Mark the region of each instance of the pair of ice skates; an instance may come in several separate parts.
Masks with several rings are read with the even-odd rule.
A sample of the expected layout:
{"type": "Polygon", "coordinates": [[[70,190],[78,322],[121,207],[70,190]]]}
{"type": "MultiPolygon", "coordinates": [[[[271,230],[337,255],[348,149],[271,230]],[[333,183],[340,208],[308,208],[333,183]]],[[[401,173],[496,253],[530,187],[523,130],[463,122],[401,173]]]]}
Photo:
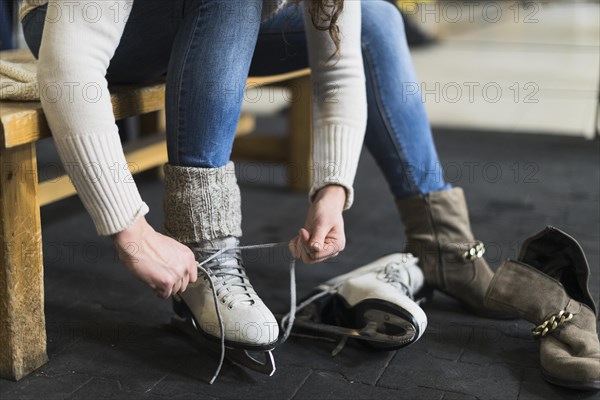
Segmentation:
{"type": "MultiPolygon", "coordinates": [[[[164,204],[166,233],[178,241],[187,244],[195,252],[200,271],[198,280],[188,286],[186,291],[174,297],[175,310],[179,317],[173,323],[197,336],[201,336],[221,345],[221,366],[224,354],[234,362],[270,375],[276,370],[271,350],[288,335],[295,312],[284,320],[285,334],[281,336],[277,320],[255,292],[246,274],[241,258],[237,237],[241,237],[241,198],[235,175],[234,166],[231,162],[221,168],[202,168],[165,165],[165,193],[164,204]],[[265,360],[256,360],[251,354],[256,351],[264,353],[265,360]]],[[[396,348],[412,343],[420,337],[426,326],[426,316],[411,298],[422,286],[424,278],[414,258],[392,255],[353,272],[333,279],[320,286],[318,296],[300,305],[301,311],[296,325],[331,331],[343,337],[357,338],[381,347],[396,348]]],[[[292,278],[292,306],[296,307],[294,281],[292,278]]]]}
{"type": "MultiPolygon", "coordinates": [[[[413,255],[397,253],[389,255],[348,273],[334,278],[315,288],[314,292],[297,306],[296,310],[282,318],[281,325],[288,333],[295,315],[294,327],[322,335],[338,337],[340,341],[333,354],[338,354],[348,339],[356,339],[374,348],[390,350],[407,346],[420,338],[427,325],[426,315],[414,299],[414,295],[422,288],[424,279],[413,255]]],[[[241,262],[240,251],[236,238],[229,238],[202,250],[196,249],[201,271],[198,281],[173,299],[174,308],[178,316],[172,320],[176,326],[201,340],[216,343],[222,341],[223,355],[233,362],[258,372],[271,375],[276,371],[272,350],[287,337],[279,334],[278,322],[252,288],[241,262]],[[263,353],[261,361],[253,355],[258,352],[263,353]]]]}

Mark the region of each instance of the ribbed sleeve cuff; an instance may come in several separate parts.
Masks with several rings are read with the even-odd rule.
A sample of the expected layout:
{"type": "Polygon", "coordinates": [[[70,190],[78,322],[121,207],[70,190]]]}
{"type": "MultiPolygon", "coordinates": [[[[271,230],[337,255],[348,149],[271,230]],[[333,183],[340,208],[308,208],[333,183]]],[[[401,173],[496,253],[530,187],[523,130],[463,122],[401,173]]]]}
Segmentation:
{"type": "Polygon", "coordinates": [[[345,125],[329,124],[325,126],[316,128],[313,134],[313,147],[314,179],[309,195],[309,202],[313,200],[314,196],[318,190],[328,185],[335,184],[344,187],[347,195],[344,210],[350,209],[354,200],[354,192],[353,185],[364,138],[364,132],[345,125]]]}
{"type": "Polygon", "coordinates": [[[105,134],[94,134],[70,136],[59,139],[55,138],[55,143],[63,164],[81,199],[92,219],[99,235],[106,236],[120,232],[132,225],[138,218],[148,213],[149,208],[142,200],[125,159],[118,133],[112,132],[105,134]]]}

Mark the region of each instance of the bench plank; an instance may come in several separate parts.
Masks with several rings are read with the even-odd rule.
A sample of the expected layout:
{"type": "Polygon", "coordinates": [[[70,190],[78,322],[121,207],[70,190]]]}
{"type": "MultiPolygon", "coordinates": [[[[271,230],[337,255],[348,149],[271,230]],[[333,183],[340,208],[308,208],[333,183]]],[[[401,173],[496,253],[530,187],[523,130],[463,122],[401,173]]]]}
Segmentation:
{"type": "MultiPolygon", "coordinates": [[[[51,134],[40,102],[2,102],[0,113],[2,125],[0,132],[0,147],[7,148],[15,147],[23,144],[35,142],[50,136],[51,134]]],[[[114,117],[118,120],[163,109],[165,100],[165,88],[163,83],[144,85],[118,86],[111,88],[114,117]]]]}

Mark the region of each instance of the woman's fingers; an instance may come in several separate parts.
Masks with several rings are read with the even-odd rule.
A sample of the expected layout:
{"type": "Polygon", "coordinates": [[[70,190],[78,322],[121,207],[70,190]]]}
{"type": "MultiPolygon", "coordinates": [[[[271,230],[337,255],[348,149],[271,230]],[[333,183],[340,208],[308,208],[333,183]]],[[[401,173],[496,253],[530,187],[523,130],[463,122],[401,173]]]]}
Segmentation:
{"type": "Polygon", "coordinates": [[[185,274],[188,275],[188,282],[196,282],[198,273],[197,264],[194,254],[188,247],[182,245],[182,249],[184,253],[182,260],[185,266],[185,274]]]}
{"type": "Polygon", "coordinates": [[[169,286],[160,286],[156,288],[155,291],[158,297],[162,299],[166,299],[171,296],[172,292],[172,288],[169,286]]]}
{"type": "Polygon", "coordinates": [[[325,245],[323,250],[318,252],[314,253],[310,256],[309,263],[318,263],[323,262],[338,255],[340,251],[337,251],[338,247],[335,243],[330,242],[325,245]]]}
{"type": "Polygon", "coordinates": [[[343,250],[344,241],[342,237],[336,233],[335,227],[330,227],[324,224],[318,224],[313,230],[312,236],[305,228],[301,228],[301,234],[303,249],[306,254],[312,262],[320,262],[332,257],[343,250]]]}
{"type": "Polygon", "coordinates": [[[296,236],[290,241],[288,246],[293,258],[297,259],[301,259],[302,257],[302,252],[300,236],[296,236]]]}
{"type": "Polygon", "coordinates": [[[324,224],[317,224],[313,229],[309,239],[307,241],[311,250],[315,252],[328,251],[324,248],[327,247],[326,243],[326,239],[330,232],[333,227],[327,226],[324,224]]]}
{"type": "Polygon", "coordinates": [[[171,289],[171,295],[173,295],[178,293],[182,290],[181,289],[183,282],[183,278],[178,280],[174,283],[174,284],[171,289]]]}
{"type": "Polygon", "coordinates": [[[197,267],[196,261],[195,260],[190,264],[189,269],[189,282],[193,283],[197,281],[198,268],[197,267]]]}
{"type": "Polygon", "coordinates": [[[181,292],[185,292],[189,283],[189,275],[186,269],[186,273],[181,279],[180,293],[181,292]]]}
{"type": "Polygon", "coordinates": [[[305,258],[310,259],[312,259],[312,254],[313,256],[314,251],[310,246],[309,244],[310,234],[307,229],[303,228],[302,227],[299,231],[299,246],[304,263],[305,261],[306,263],[305,258]]]}
{"type": "Polygon", "coordinates": [[[151,287],[158,297],[167,298],[186,289],[191,282],[197,281],[197,266],[194,254],[188,247],[168,237],[157,232],[142,218],[129,228],[113,236],[113,242],[117,248],[120,260],[136,277],[151,287]]]}
{"type": "Polygon", "coordinates": [[[324,261],[329,258],[336,257],[343,249],[338,245],[329,241],[325,241],[328,243],[325,246],[324,251],[312,251],[308,245],[308,240],[303,241],[299,235],[290,241],[288,246],[293,258],[302,260],[306,264],[312,264],[324,261]]]}
{"type": "Polygon", "coordinates": [[[322,262],[330,258],[337,256],[342,249],[340,247],[336,242],[336,239],[332,238],[327,238],[324,245],[322,249],[316,251],[308,247],[307,242],[304,243],[304,245],[300,246],[302,251],[301,257],[304,263],[308,264],[312,264],[322,262]]]}

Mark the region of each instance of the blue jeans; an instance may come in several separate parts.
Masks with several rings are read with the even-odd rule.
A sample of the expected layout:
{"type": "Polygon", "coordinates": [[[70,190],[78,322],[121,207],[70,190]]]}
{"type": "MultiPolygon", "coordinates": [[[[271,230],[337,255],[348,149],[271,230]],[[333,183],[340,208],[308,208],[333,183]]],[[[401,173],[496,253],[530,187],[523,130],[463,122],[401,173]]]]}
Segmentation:
{"type": "MultiPolygon", "coordinates": [[[[267,75],[287,72],[309,66],[301,9],[291,5],[265,23],[260,21],[261,0],[203,0],[147,0],[135,2],[121,41],[106,73],[109,83],[136,83],[148,81],[166,74],[167,139],[169,162],[174,165],[200,167],[222,167],[229,160],[248,75],[267,75]]],[[[387,2],[370,0],[362,2],[362,49],[367,83],[368,119],[365,143],[382,170],[394,195],[400,198],[447,189],[432,137],[430,127],[420,95],[413,92],[417,81],[405,37],[402,17],[396,8],[387,2]]],[[[26,42],[37,57],[41,40],[46,8],[40,7],[28,14],[23,22],[26,42]]]]}

